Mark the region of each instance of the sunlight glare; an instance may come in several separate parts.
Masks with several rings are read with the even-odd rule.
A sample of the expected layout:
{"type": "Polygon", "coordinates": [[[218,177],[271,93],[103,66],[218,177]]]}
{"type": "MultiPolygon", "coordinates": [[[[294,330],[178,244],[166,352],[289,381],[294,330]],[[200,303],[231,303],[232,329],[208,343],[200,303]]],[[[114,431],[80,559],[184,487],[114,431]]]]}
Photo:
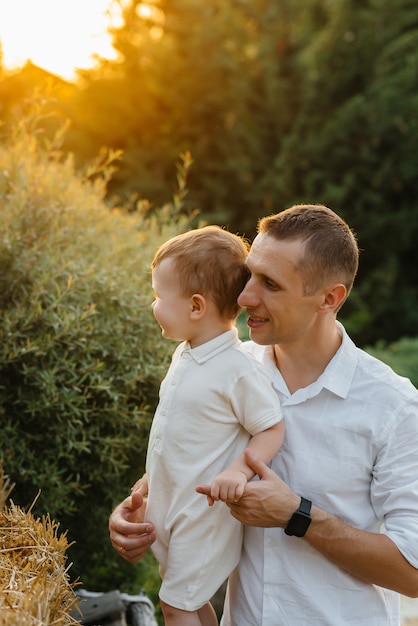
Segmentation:
{"type": "Polygon", "coordinates": [[[149,5],[143,4],[139,4],[137,7],[136,11],[139,17],[146,18],[150,18],[152,14],[152,10],[149,5]]]}
{"type": "Polygon", "coordinates": [[[0,0],[0,41],[3,58],[3,64],[6,69],[21,68],[28,60],[50,72],[69,80],[74,80],[77,68],[88,68],[94,65],[93,55],[97,54],[106,58],[115,58],[115,52],[111,45],[111,38],[107,31],[110,22],[114,26],[119,25],[120,16],[115,3],[109,0],[0,0]]]}

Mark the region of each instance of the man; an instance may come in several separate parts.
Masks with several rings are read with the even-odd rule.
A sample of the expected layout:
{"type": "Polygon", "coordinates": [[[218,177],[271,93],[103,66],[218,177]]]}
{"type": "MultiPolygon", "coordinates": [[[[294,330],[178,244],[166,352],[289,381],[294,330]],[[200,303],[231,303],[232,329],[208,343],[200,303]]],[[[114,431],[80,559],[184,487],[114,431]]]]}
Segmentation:
{"type": "MultiPolygon", "coordinates": [[[[286,425],[285,442],[269,469],[247,452],[247,463],[261,479],[248,484],[239,504],[228,503],[233,516],[246,525],[241,560],[231,577],[222,625],[226,626],[339,625],[350,624],[376,626],[399,624],[399,593],[418,597],[418,392],[411,383],[354,346],[335,317],[352,288],[358,262],[358,248],[351,230],[336,214],[324,206],[300,205],[262,220],[248,258],[249,280],[237,303],[247,308],[251,340],[247,348],[265,365],[281,402],[286,425]]],[[[138,561],[154,538],[153,529],[134,522],[141,519],[142,494],[137,493],[116,508],[109,521],[112,545],[123,549],[123,556],[130,562],[138,561]]],[[[207,486],[198,486],[200,493],[207,493],[207,486]]]]}

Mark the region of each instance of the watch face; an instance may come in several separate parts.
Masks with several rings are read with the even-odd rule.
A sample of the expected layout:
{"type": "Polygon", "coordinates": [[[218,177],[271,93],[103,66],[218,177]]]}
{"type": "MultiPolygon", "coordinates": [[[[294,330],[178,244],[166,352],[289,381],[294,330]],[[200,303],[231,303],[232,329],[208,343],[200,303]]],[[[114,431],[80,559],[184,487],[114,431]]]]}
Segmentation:
{"type": "Polygon", "coordinates": [[[294,535],[300,537],[304,536],[311,521],[311,518],[299,513],[300,514],[295,514],[296,516],[294,527],[294,535]]]}
{"type": "Polygon", "coordinates": [[[311,522],[310,511],[311,506],[311,502],[303,498],[301,503],[301,507],[293,514],[284,532],[288,535],[300,537],[304,536],[311,522]],[[300,509],[304,508],[304,510],[300,509]]]}

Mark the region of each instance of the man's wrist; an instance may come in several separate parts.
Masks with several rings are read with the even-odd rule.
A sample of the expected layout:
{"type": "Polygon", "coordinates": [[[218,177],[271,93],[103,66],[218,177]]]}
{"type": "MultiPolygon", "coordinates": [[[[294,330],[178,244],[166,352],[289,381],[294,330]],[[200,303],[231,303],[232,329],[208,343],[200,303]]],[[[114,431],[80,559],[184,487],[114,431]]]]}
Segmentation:
{"type": "Polygon", "coordinates": [[[289,536],[303,537],[307,531],[312,520],[311,516],[311,512],[312,502],[302,496],[298,509],[293,513],[284,531],[289,536]]]}

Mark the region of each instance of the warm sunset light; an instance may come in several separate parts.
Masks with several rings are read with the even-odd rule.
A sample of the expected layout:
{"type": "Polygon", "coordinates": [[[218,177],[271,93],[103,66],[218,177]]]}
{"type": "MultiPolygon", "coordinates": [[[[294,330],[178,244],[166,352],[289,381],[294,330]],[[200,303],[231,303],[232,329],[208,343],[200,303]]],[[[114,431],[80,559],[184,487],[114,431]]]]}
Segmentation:
{"type": "Polygon", "coordinates": [[[106,58],[113,58],[115,54],[106,28],[111,24],[116,25],[119,14],[117,3],[111,0],[0,0],[0,42],[3,55],[3,65],[7,70],[22,67],[27,60],[53,73],[70,80],[75,78],[77,68],[88,68],[94,65],[93,55],[97,54],[106,58]]]}

